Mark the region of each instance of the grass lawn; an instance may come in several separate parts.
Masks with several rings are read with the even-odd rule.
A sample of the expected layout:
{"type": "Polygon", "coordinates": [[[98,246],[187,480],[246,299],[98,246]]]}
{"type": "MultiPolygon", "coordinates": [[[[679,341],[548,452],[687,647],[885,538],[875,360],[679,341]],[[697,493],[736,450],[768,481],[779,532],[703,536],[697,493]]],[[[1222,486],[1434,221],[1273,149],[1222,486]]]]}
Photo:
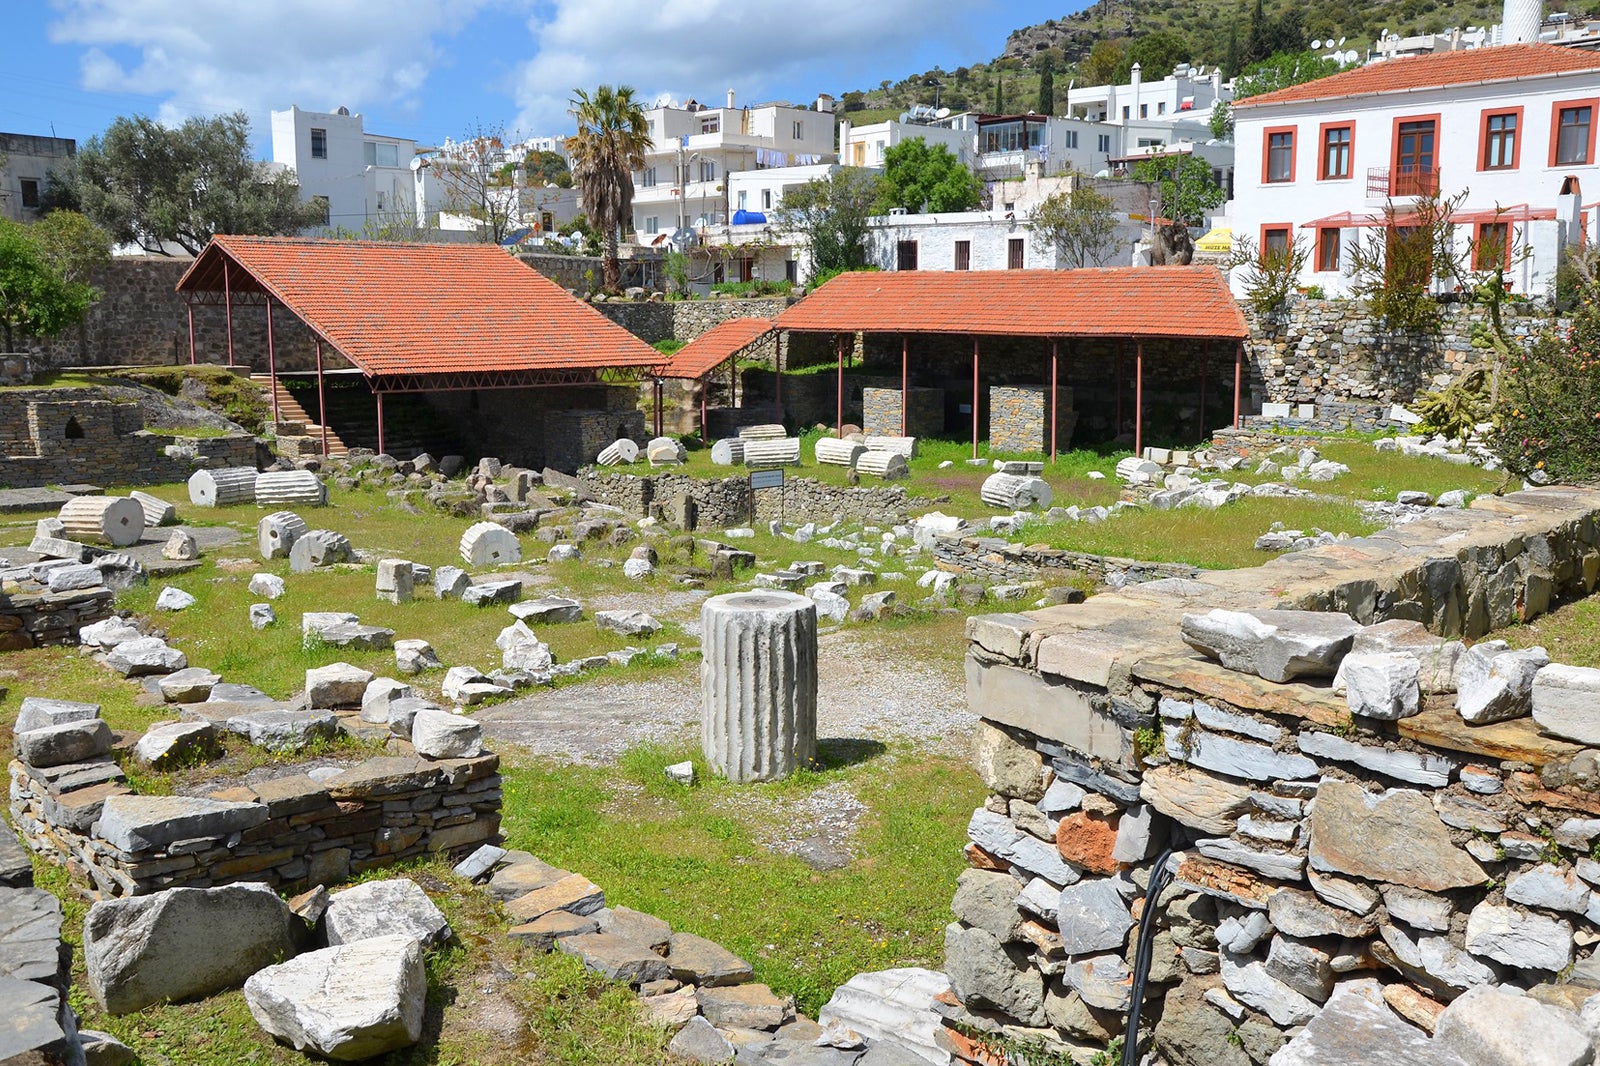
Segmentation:
{"type": "MultiPolygon", "coordinates": [[[[1492,492],[1508,485],[1508,475],[1503,471],[1491,472],[1474,465],[1457,465],[1431,458],[1376,451],[1371,438],[1307,440],[1307,445],[1315,447],[1323,458],[1345,464],[1352,471],[1328,483],[1301,482],[1301,486],[1354,499],[1393,500],[1399,491],[1422,491],[1434,496],[1456,489],[1465,489],[1474,495],[1492,492]]],[[[1256,484],[1279,479],[1251,473],[1263,455],[1253,455],[1244,468],[1229,475],[1227,479],[1250,484],[1256,484]]],[[[1520,488],[1520,481],[1511,483],[1520,488]]]]}
{"type": "Polygon", "coordinates": [[[1515,648],[1543,646],[1554,661],[1566,665],[1600,668],[1600,594],[1570,603],[1524,624],[1512,626],[1491,635],[1497,639],[1503,639],[1515,648]]]}

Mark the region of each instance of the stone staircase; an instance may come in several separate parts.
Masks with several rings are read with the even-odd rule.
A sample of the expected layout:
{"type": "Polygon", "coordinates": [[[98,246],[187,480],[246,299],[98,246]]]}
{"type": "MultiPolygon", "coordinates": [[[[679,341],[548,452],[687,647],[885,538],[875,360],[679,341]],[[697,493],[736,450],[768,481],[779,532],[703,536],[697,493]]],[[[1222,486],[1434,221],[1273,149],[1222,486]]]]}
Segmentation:
{"type": "MultiPolygon", "coordinates": [[[[305,456],[320,456],[322,451],[322,426],[314,422],[301,405],[280,380],[275,385],[278,419],[277,436],[281,453],[288,457],[305,456]]],[[[339,457],[347,454],[349,448],[330,424],[327,433],[328,457],[339,457]]],[[[274,383],[268,374],[250,374],[250,380],[258,385],[266,395],[269,404],[274,400],[274,383]]]]}

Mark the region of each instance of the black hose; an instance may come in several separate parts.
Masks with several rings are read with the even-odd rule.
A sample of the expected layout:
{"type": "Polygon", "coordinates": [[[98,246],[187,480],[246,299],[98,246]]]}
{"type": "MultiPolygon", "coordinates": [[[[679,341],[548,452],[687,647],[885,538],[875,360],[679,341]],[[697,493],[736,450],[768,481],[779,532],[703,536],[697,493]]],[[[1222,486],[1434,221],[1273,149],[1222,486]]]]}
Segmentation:
{"type": "Polygon", "coordinates": [[[1138,1066],[1138,1033],[1145,988],[1152,959],[1156,925],[1154,909],[1157,900],[1171,878],[1168,863],[1174,849],[1169,846],[1158,858],[1145,893],[1135,958],[1131,998],[1124,1034],[1120,1066],[1138,1066]]]}

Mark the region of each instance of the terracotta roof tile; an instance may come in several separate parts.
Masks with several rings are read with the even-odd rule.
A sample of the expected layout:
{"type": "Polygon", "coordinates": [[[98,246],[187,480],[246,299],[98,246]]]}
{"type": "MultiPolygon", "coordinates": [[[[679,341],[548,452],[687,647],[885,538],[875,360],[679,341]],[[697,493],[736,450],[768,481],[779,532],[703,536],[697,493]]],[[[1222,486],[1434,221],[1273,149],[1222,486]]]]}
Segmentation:
{"type": "Polygon", "coordinates": [[[664,360],[657,351],[551,281],[495,246],[478,244],[417,244],[217,235],[178,284],[179,292],[222,291],[222,262],[231,258],[233,291],[267,291],[369,376],[487,371],[544,371],[657,365],[664,360]]]}
{"type": "Polygon", "coordinates": [[[1470,84],[1489,83],[1572,72],[1600,70],[1600,53],[1546,44],[1515,44],[1395,59],[1347,70],[1324,78],[1238,101],[1233,106],[1238,108],[1470,84]]]}
{"type": "Polygon", "coordinates": [[[1220,271],[1211,267],[1065,269],[952,272],[865,272],[840,274],[777,317],[777,328],[802,332],[940,333],[990,336],[1240,338],[1247,336],[1245,321],[1220,271]]]}
{"type": "Polygon", "coordinates": [[[663,377],[697,379],[772,332],[774,320],[763,318],[733,318],[720,323],[691,341],[672,355],[661,371],[663,377]]]}

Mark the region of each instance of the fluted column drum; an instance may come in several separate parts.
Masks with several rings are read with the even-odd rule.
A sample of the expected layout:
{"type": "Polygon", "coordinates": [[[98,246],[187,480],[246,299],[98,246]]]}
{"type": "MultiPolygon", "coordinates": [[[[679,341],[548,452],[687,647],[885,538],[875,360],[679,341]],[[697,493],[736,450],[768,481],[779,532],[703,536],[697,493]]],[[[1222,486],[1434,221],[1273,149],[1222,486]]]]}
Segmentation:
{"type": "Polygon", "coordinates": [[[788,592],[763,590],[710,597],[702,607],[702,751],[712,771],[737,783],[778,780],[811,763],[816,753],[817,625],[816,605],[809,598],[788,592]]]}

